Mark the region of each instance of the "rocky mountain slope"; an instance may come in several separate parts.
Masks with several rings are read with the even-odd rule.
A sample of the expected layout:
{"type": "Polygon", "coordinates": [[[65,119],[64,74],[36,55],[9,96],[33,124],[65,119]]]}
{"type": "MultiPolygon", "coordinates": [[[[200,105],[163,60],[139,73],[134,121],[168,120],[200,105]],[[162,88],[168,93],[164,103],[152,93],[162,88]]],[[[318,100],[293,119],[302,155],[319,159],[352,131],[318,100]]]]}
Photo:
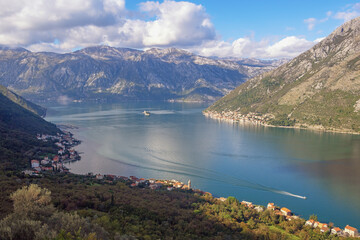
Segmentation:
{"type": "Polygon", "coordinates": [[[351,132],[360,132],[360,18],[356,18],[339,27],[326,38],[309,50],[276,69],[252,79],[241,85],[207,109],[205,113],[214,117],[236,119],[234,120],[245,119],[254,120],[265,124],[285,126],[304,127],[351,132]]]}
{"type": "Polygon", "coordinates": [[[280,63],[276,61],[260,62],[253,60],[249,63],[243,64],[230,60],[212,59],[195,55],[185,51],[172,48],[168,49],[151,49],[144,51],[104,46],[88,47],[72,53],[63,54],[47,53],[34,53],[21,48],[13,49],[5,47],[0,47],[0,83],[17,93],[27,98],[40,101],[49,100],[55,100],[63,95],[73,99],[93,99],[106,98],[129,99],[156,99],[214,100],[224,95],[248,79],[260,73],[271,70],[280,63]]]}

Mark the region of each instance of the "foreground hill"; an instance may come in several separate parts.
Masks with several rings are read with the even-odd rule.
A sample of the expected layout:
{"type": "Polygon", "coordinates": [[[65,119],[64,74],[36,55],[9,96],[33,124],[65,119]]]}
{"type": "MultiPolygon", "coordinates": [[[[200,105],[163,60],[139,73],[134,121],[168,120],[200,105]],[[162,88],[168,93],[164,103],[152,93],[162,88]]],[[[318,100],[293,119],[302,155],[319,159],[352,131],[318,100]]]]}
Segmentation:
{"type": "Polygon", "coordinates": [[[82,99],[86,100],[103,98],[157,100],[177,99],[193,101],[214,100],[223,96],[231,90],[248,79],[266,71],[270,70],[282,63],[282,61],[230,60],[213,59],[199,56],[177,49],[152,49],[145,51],[121,48],[115,48],[104,46],[88,47],[72,53],[63,54],[49,53],[34,53],[22,48],[13,49],[5,47],[0,47],[0,83],[19,94],[30,99],[40,101],[55,100],[64,95],[72,99],[82,99]]]}
{"type": "Polygon", "coordinates": [[[0,94],[6,97],[13,102],[30,111],[40,116],[44,117],[46,113],[46,109],[27,100],[21,97],[13,92],[9,90],[5,87],[1,85],[0,86],[0,94]]]}
{"type": "Polygon", "coordinates": [[[223,118],[256,120],[266,124],[284,126],[304,127],[349,132],[360,132],[360,18],[356,18],[339,27],[326,38],[309,50],[303,53],[289,62],[276,69],[248,81],[240,86],[208,108],[205,113],[215,117],[223,118]]]}
{"type": "Polygon", "coordinates": [[[183,190],[175,189],[169,192],[164,186],[156,190],[152,190],[144,185],[137,187],[130,187],[130,181],[114,180],[106,176],[103,180],[98,180],[93,176],[86,176],[71,174],[44,175],[43,177],[32,177],[9,173],[5,175],[0,172],[0,187],[2,191],[0,198],[0,238],[6,240],[13,240],[54,239],[58,240],[127,239],[210,239],[245,239],[260,240],[264,239],[279,240],[292,239],[296,240],[305,239],[313,240],[326,239],[358,239],[341,237],[331,234],[327,231],[323,234],[319,228],[314,228],[305,225],[305,220],[300,218],[293,218],[289,222],[284,215],[278,214],[279,210],[270,210],[260,206],[256,209],[246,206],[233,197],[218,199],[213,197],[209,194],[202,195],[191,190],[183,190]]]}
{"type": "Polygon", "coordinates": [[[26,101],[15,94],[8,91],[1,86],[0,90],[0,168],[5,167],[16,168],[27,167],[29,163],[29,158],[36,154],[42,148],[51,149],[51,146],[36,139],[36,133],[51,134],[55,134],[60,131],[55,125],[45,121],[43,118],[27,109],[17,103],[24,104],[31,109],[42,109],[42,108],[26,101]],[[12,101],[13,98],[17,102],[12,101]],[[10,99],[8,96],[10,93],[10,99]]]}

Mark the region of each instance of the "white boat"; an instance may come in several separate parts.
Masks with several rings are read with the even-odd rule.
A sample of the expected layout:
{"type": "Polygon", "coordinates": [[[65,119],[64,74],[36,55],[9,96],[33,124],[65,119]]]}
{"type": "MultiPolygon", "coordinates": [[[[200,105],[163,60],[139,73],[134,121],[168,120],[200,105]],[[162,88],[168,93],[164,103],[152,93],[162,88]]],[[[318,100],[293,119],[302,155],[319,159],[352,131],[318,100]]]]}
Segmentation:
{"type": "Polygon", "coordinates": [[[149,111],[145,111],[142,113],[146,116],[150,116],[150,112],[149,111]]]}

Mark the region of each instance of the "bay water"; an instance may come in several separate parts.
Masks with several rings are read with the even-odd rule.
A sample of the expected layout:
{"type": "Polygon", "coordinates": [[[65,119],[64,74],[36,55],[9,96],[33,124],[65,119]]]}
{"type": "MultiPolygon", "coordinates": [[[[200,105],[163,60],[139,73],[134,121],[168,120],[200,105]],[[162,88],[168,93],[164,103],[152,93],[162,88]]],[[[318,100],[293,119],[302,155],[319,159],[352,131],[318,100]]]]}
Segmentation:
{"type": "Polygon", "coordinates": [[[336,226],[343,227],[347,224],[360,228],[360,136],[356,135],[319,132],[307,130],[264,127],[250,124],[229,123],[207,118],[202,115],[202,110],[206,109],[207,104],[155,102],[145,102],[103,103],[73,103],[66,105],[48,105],[47,120],[57,124],[70,124],[76,126],[71,132],[83,143],[75,148],[81,153],[82,160],[67,165],[73,173],[85,174],[89,172],[125,176],[133,175],[138,177],[162,179],[176,179],[185,183],[190,179],[193,187],[209,192],[218,197],[234,196],[241,201],[245,200],[262,205],[272,202],[279,206],[288,208],[298,215],[306,219],[312,214],[316,214],[321,222],[333,222],[336,226]],[[150,110],[151,116],[146,116],[141,112],[150,110]],[[306,199],[300,198],[305,195],[306,199]]]}

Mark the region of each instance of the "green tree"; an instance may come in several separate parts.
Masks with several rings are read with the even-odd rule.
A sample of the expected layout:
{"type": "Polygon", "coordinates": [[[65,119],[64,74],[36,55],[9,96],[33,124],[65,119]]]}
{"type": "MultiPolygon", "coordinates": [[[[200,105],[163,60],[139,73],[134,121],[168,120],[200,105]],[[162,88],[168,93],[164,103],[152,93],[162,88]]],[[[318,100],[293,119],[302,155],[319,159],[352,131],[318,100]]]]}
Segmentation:
{"type": "Polygon", "coordinates": [[[318,221],[318,219],[317,215],[313,214],[308,218],[311,220],[318,221]]]}

